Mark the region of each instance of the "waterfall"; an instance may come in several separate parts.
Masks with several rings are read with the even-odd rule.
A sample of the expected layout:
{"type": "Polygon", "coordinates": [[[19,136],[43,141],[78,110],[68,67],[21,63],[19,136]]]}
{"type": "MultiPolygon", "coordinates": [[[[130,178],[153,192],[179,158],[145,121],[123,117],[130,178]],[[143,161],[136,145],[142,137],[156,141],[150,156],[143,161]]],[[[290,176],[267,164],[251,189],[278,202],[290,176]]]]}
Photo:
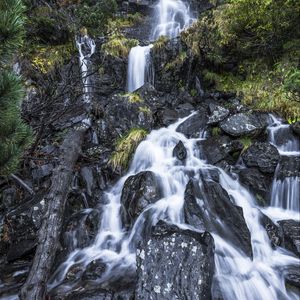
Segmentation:
{"type": "MultiPolygon", "coordinates": [[[[170,38],[174,38],[179,35],[181,31],[188,27],[193,21],[189,8],[185,3],[179,0],[160,0],[155,9],[155,18],[156,20],[151,39],[155,41],[161,36],[166,36],[170,38]]],[[[128,61],[127,82],[127,91],[132,92],[144,85],[147,82],[154,84],[154,72],[151,60],[151,49],[153,45],[143,46],[139,46],[133,47],[130,52],[128,61]]]]}
{"type": "MultiPolygon", "coordinates": [[[[279,172],[281,168],[281,163],[279,163],[274,178],[272,185],[271,194],[271,206],[291,210],[299,212],[300,208],[300,178],[296,176],[281,178],[279,172]]],[[[268,129],[269,131],[269,139],[272,144],[277,147],[278,151],[282,157],[287,157],[300,156],[300,142],[298,138],[294,136],[288,124],[283,124],[279,119],[272,115],[271,116],[271,124],[268,129]]]]}
{"type": "Polygon", "coordinates": [[[140,46],[133,47],[130,52],[128,61],[127,80],[127,91],[132,92],[143,86],[147,82],[154,84],[154,75],[152,63],[151,58],[151,49],[154,45],[149,45],[144,47],[140,46]]]}
{"type": "Polygon", "coordinates": [[[154,28],[152,35],[152,39],[155,40],[162,36],[166,36],[172,38],[178,36],[180,32],[186,28],[191,25],[194,20],[191,15],[191,13],[188,5],[182,1],[178,0],[160,0],[155,9],[155,15],[157,19],[157,24],[154,28]]]}
{"type": "Polygon", "coordinates": [[[77,47],[79,52],[79,62],[81,70],[81,73],[84,90],[83,100],[87,103],[91,103],[90,102],[91,85],[89,72],[90,58],[95,52],[96,46],[94,40],[89,37],[86,35],[82,36],[77,37],[76,42],[77,47]]]}
{"type": "Polygon", "coordinates": [[[95,243],[91,246],[84,249],[77,249],[70,255],[67,261],[60,266],[54,275],[50,287],[54,287],[62,283],[69,269],[74,265],[79,266],[83,270],[92,260],[101,259],[108,267],[102,278],[102,282],[117,276],[123,276],[135,270],[135,248],[145,224],[155,224],[161,218],[182,227],[185,227],[182,211],[186,186],[191,176],[200,185],[203,178],[209,179],[209,171],[218,171],[220,179],[220,183],[230,196],[234,204],[242,208],[244,217],[250,232],[253,255],[252,260],[243,253],[238,244],[234,245],[223,238],[218,231],[213,233],[216,248],[215,255],[215,263],[216,267],[214,281],[222,292],[223,299],[235,300],[245,299],[249,300],[266,299],[297,299],[294,295],[286,290],[281,269],[289,265],[297,265],[300,261],[281,248],[277,249],[272,248],[266,232],[260,221],[260,212],[255,199],[238,181],[217,167],[207,164],[197,146],[198,141],[204,138],[189,139],[175,130],[187,117],[166,128],[152,131],[146,139],[137,148],[128,173],[117,182],[106,194],[106,204],[104,208],[100,229],[95,243]],[[136,221],[128,235],[122,228],[120,213],[120,201],[123,187],[127,178],[142,171],[153,171],[163,188],[163,195],[160,200],[146,208],[136,221]],[[173,149],[181,140],[187,150],[187,156],[184,164],[178,164],[177,160],[173,155],[173,149]]]}

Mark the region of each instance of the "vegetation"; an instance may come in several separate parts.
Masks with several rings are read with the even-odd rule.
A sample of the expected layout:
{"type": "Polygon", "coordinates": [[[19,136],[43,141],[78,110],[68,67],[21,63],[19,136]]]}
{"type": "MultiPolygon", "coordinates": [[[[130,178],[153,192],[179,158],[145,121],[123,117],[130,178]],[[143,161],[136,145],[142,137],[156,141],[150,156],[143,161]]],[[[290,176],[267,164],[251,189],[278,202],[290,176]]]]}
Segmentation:
{"type": "Polygon", "coordinates": [[[131,158],[139,143],[145,138],[148,133],[145,129],[137,128],[133,128],[135,129],[132,129],[117,142],[116,149],[111,158],[109,162],[109,163],[112,167],[115,170],[126,170],[129,164],[131,158]]]}
{"type": "Polygon", "coordinates": [[[24,8],[20,0],[3,0],[0,5],[0,33],[3,38],[0,47],[1,58],[0,85],[0,108],[1,112],[0,119],[0,176],[7,176],[16,170],[21,156],[24,149],[28,144],[31,138],[29,127],[22,122],[20,111],[20,103],[23,97],[23,90],[20,78],[11,71],[11,57],[22,43],[24,32],[23,26],[24,20],[23,16],[24,8]]]}
{"type": "Polygon", "coordinates": [[[139,94],[137,93],[127,93],[122,96],[124,97],[131,103],[138,103],[143,102],[143,100],[139,94]]]}
{"type": "Polygon", "coordinates": [[[300,101],[299,97],[300,85],[299,55],[300,43],[300,30],[298,25],[299,7],[298,1],[290,0],[229,0],[212,11],[204,14],[192,27],[182,34],[182,40],[192,51],[194,55],[198,56],[207,67],[202,74],[207,87],[228,91],[238,91],[242,97],[245,104],[251,105],[254,109],[272,111],[279,113],[288,119],[297,120],[300,115],[300,101]]]}

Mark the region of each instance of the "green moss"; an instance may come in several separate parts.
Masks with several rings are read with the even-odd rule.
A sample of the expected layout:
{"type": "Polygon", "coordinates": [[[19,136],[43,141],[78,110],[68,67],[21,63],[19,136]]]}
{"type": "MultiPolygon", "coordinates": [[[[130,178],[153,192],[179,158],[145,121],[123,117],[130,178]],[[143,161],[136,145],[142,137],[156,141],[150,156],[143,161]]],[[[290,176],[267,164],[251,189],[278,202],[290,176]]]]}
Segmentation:
{"type": "Polygon", "coordinates": [[[120,34],[114,34],[112,35],[111,35],[106,43],[102,45],[102,50],[105,54],[106,55],[110,55],[116,57],[120,57],[124,58],[128,57],[131,48],[136,46],[139,44],[138,40],[126,38],[124,35],[120,34]]]}
{"type": "Polygon", "coordinates": [[[143,100],[141,96],[137,93],[127,93],[121,96],[124,97],[129,101],[127,102],[134,103],[138,103],[143,102],[143,100]]]}
{"type": "Polygon", "coordinates": [[[252,139],[249,137],[243,137],[238,140],[242,143],[242,144],[244,148],[243,147],[243,151],[247,150],[252,144],[252,139]]]}
{"type": "Polygon", "coordinates": [[[181,51],[183,52],[180,52],[176,58],[172,61],[166,64],[164,69],[166,70],[164,71],[168,71],[172,69],[177,68],[181,66],[182,66],[185,61],[187,57],[187,53],[185,51],[181,51]]]}
{"type": "Polygon", "coordinates": [[[154,42],[153,47],[154,52],[155,50],[159,50],[164,49],[168,40],[168,37],[164,36],[161,36],[154,42]]]}
{"type": "Polygon", "coordinates": [[[145,106],[141,106],[140,108],[139,106],[139,111],[144,113],[147,114],[151,114],[151,112],[150,108],[145,106]]]}
{"type": "Polygon", "coordinates": [[[212,126],[212,130],[211,133],[212,131],[212,136],[219,136],[220,135],[222,130],[217,126],[213,127],[212,126]]]}
{"type": "Polygon", "coordinates": [[[116,149],[109,161],[109,163],[115,171],[116,170],[122,170],[120,171],[126,170],[129,164],[131,158],[139,143],[145,138],[148,133],[145,129],[137,128],[133,128],[135,129],[132,129],[126,134],[117,142],[116,149]]]}

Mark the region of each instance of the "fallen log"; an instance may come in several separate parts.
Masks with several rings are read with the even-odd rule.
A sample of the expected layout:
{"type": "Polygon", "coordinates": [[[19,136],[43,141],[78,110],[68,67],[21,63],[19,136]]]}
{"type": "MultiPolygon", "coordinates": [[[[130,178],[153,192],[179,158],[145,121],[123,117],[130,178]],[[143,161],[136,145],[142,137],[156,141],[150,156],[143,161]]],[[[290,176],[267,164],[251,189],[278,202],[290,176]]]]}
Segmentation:
{"type": "Polygon", "coordinates": [[[69,189],[73,175],[74,166],[80,154],[84,136],[84,132],[88,129],[84,126],[76,130],[73,129],[68,132],[61,147],[61,153],[59,159],[59,165],[54,169],[52,177],[52,183],[49,192],[45,198],[45,202],[47,203],[47,209],[40,229],[38,235],[38,243],[36,251],[30,271],[26,281],[21,290],[19,296],[21,300],[41,300],[45,299],[47,290],[47,282],[49,278],[51,269],[59,243],[59,238],[62,227],[65,204],[68,195],[69,189]]]}

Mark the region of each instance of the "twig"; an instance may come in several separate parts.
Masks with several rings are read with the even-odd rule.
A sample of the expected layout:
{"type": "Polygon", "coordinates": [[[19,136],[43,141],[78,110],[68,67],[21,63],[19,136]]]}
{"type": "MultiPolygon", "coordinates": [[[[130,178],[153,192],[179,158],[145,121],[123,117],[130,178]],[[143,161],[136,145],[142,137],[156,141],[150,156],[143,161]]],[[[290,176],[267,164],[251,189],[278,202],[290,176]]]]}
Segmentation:
{"type": "Polygon", "coordinates": [[[31,195],[34,195],[35,193],[32,188],[31,188],[21,179],[15,175],[13,174],[11,174],[10,177],[15,180],[18,184],[28,191],[31,195]]]}

